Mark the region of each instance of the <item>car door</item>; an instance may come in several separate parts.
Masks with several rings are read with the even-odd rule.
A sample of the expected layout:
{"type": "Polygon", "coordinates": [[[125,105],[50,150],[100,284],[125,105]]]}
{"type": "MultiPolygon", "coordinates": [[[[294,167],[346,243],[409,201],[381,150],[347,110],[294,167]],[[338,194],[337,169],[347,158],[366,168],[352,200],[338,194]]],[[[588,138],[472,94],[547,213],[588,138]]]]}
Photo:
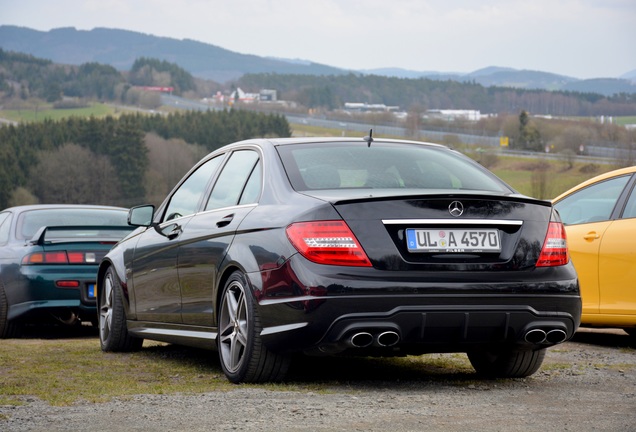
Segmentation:
{"type": "Polygon", "coordinates": [[[204,163],[188,176],[173,193],[160,217],[158,229],[150,228],[142,233],[136,247],[132,269],[137,316],[138,320],[177,323],[182,322],[181,313],[181,293],[177,269],[178,250],[185,227],[203,203],[206,190],[223,159],[221,155],[204,163]]]}
{"type": "Polygon", "coordinates": [[[605,232],[600,247],[599,258],[600,314],[615,315],[617,325],[634,323],[634,318],[628,319],[629,322],[621,323],[621,316],[636,317],[636,189],[631,183],[631,191],[619,219],[614,220],[605,232]]]}
{"type": "Polygon", "coordinates": [[[211,192],[204,211],[194,216],[189,222],[182,236],[182,244],[179,251],[178,269],[181,288],[183,320],[184,324],[213,326],[215,305],[214,288],[217,283],[219,266],[226,255],[239,225],[244,218],[256,205],[262,189],[262,166],[260,155],[256,150],[245,149],[235,151],[231,154],[218,177],[211,192]]]}
{"type": "Polygon", "coordinates": [[[609,226],[613,223],[612,219],[619,200],[631,176],[620,176],[596,183],[573,193],[555,204],[566,227],[568,245],[571,257],[578,274],[580,285],[582,301],[582,311],[585,321],[591,316],[596,316],[600,313],[601,292],[599,270],[599,256],[604,237],[609,226]]]}

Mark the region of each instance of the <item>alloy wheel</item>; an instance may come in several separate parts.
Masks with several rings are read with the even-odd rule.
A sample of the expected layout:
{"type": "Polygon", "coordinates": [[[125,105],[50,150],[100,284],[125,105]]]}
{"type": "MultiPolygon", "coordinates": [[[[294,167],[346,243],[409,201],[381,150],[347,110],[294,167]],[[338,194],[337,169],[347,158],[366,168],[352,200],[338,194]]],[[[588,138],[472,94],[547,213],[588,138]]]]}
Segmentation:
{"type": "Polygon", "coordinates": [[[109,274],[108,276],[104,278],[103,295],[103,300],[100,306],[99,328],[100,334],[100,339],[104,341],[108,340],[112,326],[113,283],[109,274]]]}
{"type": "Polygon", "coordinates": [[[248,318],[247,305],[245,297],[245,289],[242,284],[237,281],[233,281],[227,288],[223,297],[222,307],[220,313],[220,348],[222,361],[229,372],[236,372],[241,366],[245,358],[246,349],[249,341],[248,326],[248,318]]]}

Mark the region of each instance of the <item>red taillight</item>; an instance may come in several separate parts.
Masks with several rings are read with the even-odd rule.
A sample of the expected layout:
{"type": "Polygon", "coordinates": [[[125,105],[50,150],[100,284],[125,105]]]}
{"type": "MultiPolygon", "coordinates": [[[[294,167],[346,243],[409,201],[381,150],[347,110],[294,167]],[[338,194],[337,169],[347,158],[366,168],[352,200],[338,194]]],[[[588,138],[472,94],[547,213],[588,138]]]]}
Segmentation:
{"type": "Polygon", "coordinates": [[[56,251],[52,251],[50,252],[37,252],[29,254],[23,257],[22,262],[23,265],[50,264],[92,264],[97,262],[95,253],[91,252],[78,252],[56,251]]]}
{"type": "Polygon", "coordinates": [[[348,266],[371,266],[370,261],[350,229],[344,221],[317,221],[313,222],[294,223],[287,227],[287,236],[292,244],[304,257],[313,262],[321,264],[348,266]]]}
{"type": "Polygon", "coordinates": [[[569,261],[569,254],[567,244],[565,228],[561,222],[550,222],[545,240],[538,260],[536,266],[541,267],[559,266],[567,264],[569,261]]]}
{"type": "Polygon", "coordinates": [[[38,252],[27,255],[23,257],[22,262],[23,265],[38,264],[68,264],[68,259],[65,251],[56,251],[54,252],[38,252]]]}
{"type": "Polygon", "coordinates": [[[75,280],[60,280],[55,282],[56,286],[62,288],[76,288],[80,285],[79,281],[75,280]]]}

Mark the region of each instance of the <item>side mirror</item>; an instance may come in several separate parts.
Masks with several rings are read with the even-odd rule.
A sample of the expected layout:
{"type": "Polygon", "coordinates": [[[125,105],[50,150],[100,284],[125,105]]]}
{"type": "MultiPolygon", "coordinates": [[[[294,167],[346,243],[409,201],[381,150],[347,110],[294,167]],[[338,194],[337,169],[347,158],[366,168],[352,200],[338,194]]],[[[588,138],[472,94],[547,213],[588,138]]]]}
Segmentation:
{"type": "Polygon", "coordinates": [[[128,224],[132,226],[140,226],[147,227],[152,226],[152,220],[153,222],[155,208],[154,205],[142,205],[130,209],[128,215],[128,224]]]}

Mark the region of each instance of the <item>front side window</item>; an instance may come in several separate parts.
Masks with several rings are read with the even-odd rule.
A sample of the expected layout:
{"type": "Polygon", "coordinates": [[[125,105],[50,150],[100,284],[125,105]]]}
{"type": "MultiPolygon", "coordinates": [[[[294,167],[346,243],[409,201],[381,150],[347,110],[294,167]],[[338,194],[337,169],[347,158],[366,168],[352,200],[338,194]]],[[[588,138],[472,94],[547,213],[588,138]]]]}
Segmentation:
{"type": "Polygon", "coordinates": [[[576,192],[561,200],[555,204],[555,208],[559,211],[562,221],[567,225],[587,223],[604,221],[609,219],[618,199],[629,180],[629,176],[621,176],[598,183],[594,184],[576,192]]]}
{"type": "Polygon", "coordinates": [[[169,204],[166,210],[164,221],[170,220],[195,213],[198,209],[209,182],[218,168],[223,158],[222,156],[218,156],[206,162],[201,166],[185,180],[172,196],[169,204]]]}
{"type": "Polygon", "coordinates": [[[631,192],[630,196],[627,202],[625,209],[623,213],[622,218],[636,218],[636,187],[634,187],[631,192]]]}
{"type": "Polygon", "coordinates": [[[261,183],[260,167],[256,169],[259,162],[259,155],[256,151],[248,150],[240,150],[233,153],[220,174],[214,186],[205,210],[211,210],[224,207],[234,206],[240,203],[245,204],[255,202],[260,193],[261,183]]]}
{"type": "Polygon", "coordinates": [[[380,189],[451,189],[495,191],[507,193],[512,192],[503,182],[471,160],[457,153],[444,148],[420,145],[373,142],[370,146],[365,143],[338,143],[285,145],[277,148],[295,191],[307,191],[325,189],[346,189],[357,188],[380,189]]]}

